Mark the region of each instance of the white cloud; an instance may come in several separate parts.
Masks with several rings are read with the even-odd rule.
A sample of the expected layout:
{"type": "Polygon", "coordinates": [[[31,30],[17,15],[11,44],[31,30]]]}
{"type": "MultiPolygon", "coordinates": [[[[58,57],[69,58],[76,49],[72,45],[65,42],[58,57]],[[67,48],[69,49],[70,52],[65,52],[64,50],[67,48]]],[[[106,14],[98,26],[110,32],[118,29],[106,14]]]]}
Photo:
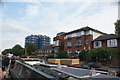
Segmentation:
{"type": "Polygon", "coordinates": [[[28,5],[25,11],[26,12],[26,16],[27,18],[31,18],[37,16],[39,11],[39,6],[35,5],[36,6],[30,5],[28,5]]]}
{"type": "MultiPolygon", "coordinates": [[[[92,2],[83,4],[84,3],[80,3],[81,6],[76,6],[77,9],[74,10],[74,13],[73,11],[69,13],[71,14],[69,15],[68,16],[69,12],[67,12],[68,8],[73,9],[74,5],[70,5],[66,7],[66,4],[70,4],[68,3],[54,3],[54,5],[46,7],[45,5],[39,2],[35,2],[37,3],[33,5],[32,4],[28,5],[27,6],[24,11],[25,11],[24,16],[20,19],[22,20],[7,19],[3,19],[3,26],[2,32],[4,33],[3,36],[4,36],[3,39],[2,43],[3,43],[2,49],[13,46],[13,45],[18,43],[22,45],[23,47],[24,43],[24,38],[29,35],[34,34],[38,34],[47,35],[51,37],[52,38],[59,32],[68,32],[73,30],[78,29],[85,26],[89,26],[98,30],[108,33],[114,33],[114,22],[116,21],[117,17],[117,10],[116,6],[112,6],[107,4],[106,5],[104,4],[100,6],[101,8],[101,10],[100,11],[95,13],[96,14],[89,15],[89,13],[88,12],[88,16],[82,15],[86,9],[87,10],[90,7],[88,6],[94,5],[92,2]]],[[[73,4],[77,4],[75,3],[70,3],[73,4]]],[[[52,3],[48,3],[46,4],[50,4],[52,3]]],[[[98,5],[97,7],[99,7],[98,5]]],[[[90,10],[92,10],[91,8],[90,10]]]]}
{"type": "Polygon", "coordinates": [[[44,2],[109,2],[120,1],[118,0],[1,0],[4,2],[37,2],[35,1],[44,2]]]}

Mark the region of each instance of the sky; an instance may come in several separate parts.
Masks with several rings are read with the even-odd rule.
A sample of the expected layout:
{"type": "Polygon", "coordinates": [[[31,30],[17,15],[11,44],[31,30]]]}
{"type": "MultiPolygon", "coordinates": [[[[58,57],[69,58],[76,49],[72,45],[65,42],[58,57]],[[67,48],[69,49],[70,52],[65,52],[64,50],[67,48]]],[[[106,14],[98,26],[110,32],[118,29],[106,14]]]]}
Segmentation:
{"type": "Polygon", "coordinates": [[[114,24],[118,18],[118,0],[93,0],[3,0],[2,1],[0,4],[0,21],[1,25],[0,33],[0,44],[1,42],[0,50],[9,49],[7,48],[12,48],[14,45],[19,44],[23,47],[24,47],[25,41],[25,37],[30,35],[33,34],[37,34],[46,35],[50,37],[51,37],[51,43],[53,43],[53,37],[55,37],[57,33],[62,32],[67,32],[78,29],[82,27],[88,26],[90,27],[109,34],[114,33],[114,24]]]}

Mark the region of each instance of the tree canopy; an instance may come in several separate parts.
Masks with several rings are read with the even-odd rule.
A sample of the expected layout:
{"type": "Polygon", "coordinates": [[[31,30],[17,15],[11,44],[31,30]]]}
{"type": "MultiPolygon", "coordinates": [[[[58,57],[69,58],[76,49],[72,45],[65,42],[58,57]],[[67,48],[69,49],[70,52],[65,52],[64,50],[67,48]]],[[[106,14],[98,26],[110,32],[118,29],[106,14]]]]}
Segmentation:
{"type": "Polygon", "coordinates": [[[27,54],[30,55],[35,51],[37,50],[37,46],[33,43],[31,43],[27,42],[25,45],[25,53],[29,53],[27,54]]]}
{"type": "Polygon", "coordinates": [[[118,51],[117,49],[107,48],[96,48],[98,49],[86,50],[82,50],[79,55],[80,59],[81,60],[87,62],[100,62],[109,61],[110,57],[112,57],[119,52],[118,51]]]}
{"type": "Polygon", "coordinates": [[[12,54],[14,55],[19,56],[19,51],[22,49],[24,49],[19,45],[18,44],[16,45],[12,48],[12,54]]]}
{"type": "Polygon", "coordinates": [[[23,48],[18,44],[17,44],[11,49],[6,49],[3,51],[2,52],[3,55],[5,55],[9,53],[14,55],[17,56],[21,56],[25,54],[25,52],[24,48],[23,48]]]}
{"type": "Polygon", "coordinates": [[[2,54],[5,55],[8,53],[12,54],[12,49],[4,49],[6,50],[2,51],[2,54]]]}
{"type": "Polygon", "coordinates": [[[120,35],[120,20],[117,20],[115,24],[115,33],[120,35]]]}

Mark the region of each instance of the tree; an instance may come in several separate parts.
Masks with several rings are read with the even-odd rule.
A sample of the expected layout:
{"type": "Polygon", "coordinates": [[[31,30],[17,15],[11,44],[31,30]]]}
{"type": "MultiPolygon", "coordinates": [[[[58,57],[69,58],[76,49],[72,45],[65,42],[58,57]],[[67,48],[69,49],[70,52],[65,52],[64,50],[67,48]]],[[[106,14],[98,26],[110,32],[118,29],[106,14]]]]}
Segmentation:
{"type": "Polygon", "coordinates": [[[117,20],[115,24],[115,33],[120,35],[120,20],[117,20]]]}
{"type": "Polygon", "coordinates": [[[25,49],[24,48],[20,50],[19,51],[19,56],[21,56],[25,55],[25,49]]]}
{"type": "Polygon", "coordinates": [[[80,60],[82,61],[86,61],[87,57],[87,50],[81,50],[81,51],[78,56],[79,56],[80,60]]]}
{"type": "Polygon", "coordinates": [[[55,53],[54,56],[56,58],[68,58],[67,52],[66,51],[62,51],[58,53],[55,53]]]}
{"type": "Polygon", "coordinates": [[[27,42],[25,45],[25,55],[27,52],[29,56],[30,55],[35,51],[37,50],[37,46],[33,43],[31,43],[27,42]]]}
{"type": "Polygon", "coordinates": [[[4,49],[6,50],[2,51],[2,54],[5,55],[8,53],[12,54],[12,49],[4,49]]]}
{"type": "Polygon", "coordinates": [[[19,56],[20,55],[19,51],[22,49],[24,49],[18,44],[16,45],[12,48],[12,54],[16,56],[19,56]]]}

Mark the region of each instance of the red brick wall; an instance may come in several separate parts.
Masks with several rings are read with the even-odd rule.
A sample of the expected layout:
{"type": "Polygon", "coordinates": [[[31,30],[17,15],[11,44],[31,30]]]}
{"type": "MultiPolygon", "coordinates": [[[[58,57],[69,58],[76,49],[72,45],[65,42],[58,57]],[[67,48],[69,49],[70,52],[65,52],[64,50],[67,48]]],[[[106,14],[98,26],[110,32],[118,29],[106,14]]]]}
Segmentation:
{"type": "Polygon", "coordinates": [[[92,48],[92,44],[93,36],[91,35],[83,36],[85,35],[82,36],[78,38],[75,37],[69,40],[67,38],[65,41],[65,45],[64,49],[65,51],[70,50],[74,51],[73,52],[73,53],[77,50],[89,49],[89,45],[91,50],[92,48]],[[75,46],[76,44],[77,39],[78,40],[81,40],[82,42],[82,43],[80,47],[75,46]],[[70,41],[72,42],[72,47],[70,48],[67,47],[67,42],[70,41]],[[88,39],[88,44],[85,44],[85,38],[88,39]]]}
{"type": "Polygon", "coordinates": [[[106,41],[102,41],[102,48],[107,48],[107,41],[105,40],[106,41]]]}
{"type": "Polygon", "coordinates": [[[58,46],[54,46],[55,49],[56,47],[59,48],[60,51],[64,51],[64,36],[57,36],[53,38],[53,41],[60,40],[60,45],[58,46]]]}

